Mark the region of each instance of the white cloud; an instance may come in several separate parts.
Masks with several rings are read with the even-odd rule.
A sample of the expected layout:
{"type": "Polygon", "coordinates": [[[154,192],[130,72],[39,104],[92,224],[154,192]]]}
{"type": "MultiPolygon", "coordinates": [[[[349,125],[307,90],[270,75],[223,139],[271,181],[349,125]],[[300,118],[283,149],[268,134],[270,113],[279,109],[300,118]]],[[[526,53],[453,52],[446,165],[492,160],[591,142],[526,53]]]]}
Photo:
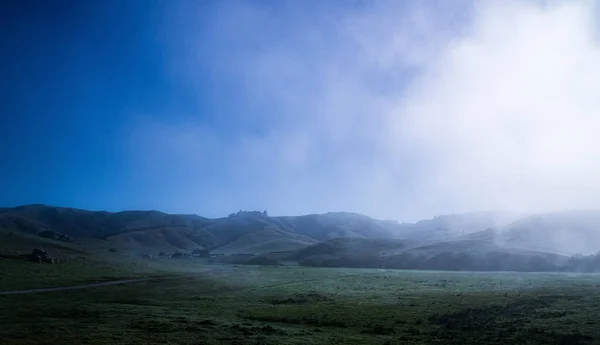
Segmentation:
{"type": "Polygon", "coordinates": [[[592,208],[600,202],[600,184],[596,177],[600,171],[600,163],[595,159],[600,153],[600,140],[597,135],[600,130],[600,104],[596,95],[600,92],[600,50],[594,36],[595,29],[589,3],[570,2],[542,6],[531,3],[514,3],[483,7],[477,18],[471,34],[453,42],[412,88],[407,101],[397,109],[394,135],[417,144],[423,158],[432,160],[432,166],[424,172],[423,183],[461,210],[487,208],[505,208],[535,211],[554,209],[592,208]]]}
{"type": "MultiPolygon", "coordinates": [[[[197,135],[212,139],[200,150],[187,126],[165,122],[165,132],[151,130],[152,141],[174,143],[170,138],[182,128],[177,143],[165,152],[185,160],[220,160],[219,167],[230,175],[229,185],[220,191],[222,213],[241,208],[268,208],[271,214],[292,214],[344,210],[409,221],[442,213],[487,209],[511,209],[525,211],[597,207],[600,203],[600,138],[600,50],[596,41],[595,3],[585,2],[466,2],[458,7],[455,2],[421,3],[389,1],[349,7],[284,5],[281,13],[253,3],[225,3],[218,7],[208,28],[187,37],[203,42],[190,45],[201,48],[197,53],[177,61],[177,74],[188,82],[204,78],[197,70],[210,70],[232,88],[227,90],[239,103],[238,112],[230,114],[232,130],[243,132],[234,139],[222,137],[222,127],[207,135],[204,125],[197,135]],[[261,129],[250,133],[243,130],[251,125],[261,129]]],[[[207,183],[189,178],[187,186],[200,189],[207,183]]]]}

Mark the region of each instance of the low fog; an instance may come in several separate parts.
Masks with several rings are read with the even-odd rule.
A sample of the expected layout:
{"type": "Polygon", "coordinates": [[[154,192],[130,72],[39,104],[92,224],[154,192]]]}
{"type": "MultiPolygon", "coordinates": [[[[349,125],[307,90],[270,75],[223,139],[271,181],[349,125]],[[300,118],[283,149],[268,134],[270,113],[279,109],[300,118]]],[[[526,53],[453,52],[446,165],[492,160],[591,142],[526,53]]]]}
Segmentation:
{"type": "Polygon", "coordinates": [[[159,194],[170,201],[171,212],[196,212],[210,194],[209,216],[226,214],[233,209],[268,209],[271,216],[342,211],[356,212],[379,218],[412,221],[443,214],[485,210],[497,210],[533,213],[560,210],[593,209],[600,205],[600,164],[595,158],[600,156],[600,98],[600,64],[596,3],[583,1],[486,1],[454,3],[384,1],[353,6],[340,3],[286,2],[284,15],[259,2],[221,2],[213,5],[182,3],[165,17],[173,19],[165,36],[170,42],[172,62],[168,68],[175,82],[187,84],[206,98],[222,105],[200,111],[213,113],[213,123],[198,120],[198,114],[185,114],[169,122],[149,120],[153,117],[141,113],[126,144],[136,168],[145,171],[145,179],[168,177],[169,184],[159,194]],[[222,106],[229,97],[243,101],[222,106]],[[219,175],[218,181],[205,178],[207,173],[219,175]]]}

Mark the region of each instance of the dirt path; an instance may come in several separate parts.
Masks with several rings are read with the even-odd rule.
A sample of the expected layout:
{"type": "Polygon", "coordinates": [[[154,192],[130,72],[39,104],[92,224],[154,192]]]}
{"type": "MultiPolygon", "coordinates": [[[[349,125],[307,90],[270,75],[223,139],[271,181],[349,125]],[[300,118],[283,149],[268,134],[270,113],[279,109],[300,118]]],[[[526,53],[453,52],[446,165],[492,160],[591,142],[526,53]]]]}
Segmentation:
{"type": "Polygon", "coordinates": [[[135,279],[121,280],[93,283],[82,285],[61,287],[29,289],[8,291],[0,291],[0,295],[26,294],[34,293],[47,292],[61,291],[92,288],[108,286],[125,284],[144,281],[149,280],[149,277],[144,279],[135,279]]]}

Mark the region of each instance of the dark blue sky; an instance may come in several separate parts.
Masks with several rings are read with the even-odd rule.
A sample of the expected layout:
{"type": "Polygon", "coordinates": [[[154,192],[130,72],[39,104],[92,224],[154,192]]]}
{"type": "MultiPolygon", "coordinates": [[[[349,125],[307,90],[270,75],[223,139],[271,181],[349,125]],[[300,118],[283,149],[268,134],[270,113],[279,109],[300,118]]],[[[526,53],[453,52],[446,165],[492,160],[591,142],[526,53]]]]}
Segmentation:
{"type": "Polygon", "coordinates": [[[140,173],[135,166],[129,164],[124,139],[132,129],[131,114],[153,114],[158,109],[168,109],[170,113],[187,112],[211,116],[198,110],[205,106],[198,94],[191,95],[189,87],[169,77],[166,64],[172,44],[167,41],[172,20],[165,8],[166,1],[1,1],[0,6],[0,32],[2,44],[0,98],[0,154],[2,161],[0,172],[0,205],[9,206],[27,203],[44,203],[77,207],[119,209],[154,205],[138,202],[147,194],[142,190],[148,186],[136,184],[140,173]]]}

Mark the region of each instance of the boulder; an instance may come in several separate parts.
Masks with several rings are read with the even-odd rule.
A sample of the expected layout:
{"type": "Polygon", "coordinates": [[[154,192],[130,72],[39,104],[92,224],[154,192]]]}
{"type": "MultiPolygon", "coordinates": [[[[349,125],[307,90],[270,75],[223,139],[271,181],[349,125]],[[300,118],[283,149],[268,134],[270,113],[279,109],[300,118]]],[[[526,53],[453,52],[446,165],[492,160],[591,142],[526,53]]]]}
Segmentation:
{"type": "Polygon", "coordinates": [[[29,261],[41,263],[51,263],[51,264],[60,262],[59,261],[59,260],[50,256],[47,252],[47,251],[41,248],[35,248],[32,252],[29,257],[29,261]]]}

